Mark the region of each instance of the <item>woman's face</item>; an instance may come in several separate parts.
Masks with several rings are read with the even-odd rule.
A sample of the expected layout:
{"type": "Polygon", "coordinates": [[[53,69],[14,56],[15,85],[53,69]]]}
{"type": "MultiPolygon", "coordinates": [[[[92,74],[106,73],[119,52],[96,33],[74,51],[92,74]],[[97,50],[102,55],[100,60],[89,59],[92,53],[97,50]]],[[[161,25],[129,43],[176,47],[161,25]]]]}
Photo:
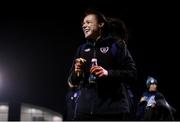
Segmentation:
{"type": "Polygon", "coordinates": [[[85,37],[85,38],[92,39],[96,39],[100,36],[100,32],[101,28],[104,24],[105,23],[98,23],[98,21],[96,15],[92,14],[90,14],[86,16],[85,17],[83,21],[82,26],[85,37]]]}

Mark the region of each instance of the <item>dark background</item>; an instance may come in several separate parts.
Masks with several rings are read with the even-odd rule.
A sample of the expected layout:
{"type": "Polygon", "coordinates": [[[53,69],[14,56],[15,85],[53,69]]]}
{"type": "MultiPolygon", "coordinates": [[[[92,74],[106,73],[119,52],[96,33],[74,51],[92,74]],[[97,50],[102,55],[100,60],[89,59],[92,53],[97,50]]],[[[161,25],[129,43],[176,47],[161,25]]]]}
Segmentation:
{"type": "Polygon", "coordinates": [[[95,8],[99,10],[109,17],[116,17],[122,19],[125,23],[129,31],[128,47],[136,63],[138,71],[138,79],[136,84],[137,94],[140,95],[145,88],[145,81],[148,75],[155,77],[158,81],[159,89],[164,95],[169,103],[177,110],[176,119],[179,120],[179,91],[179,56],[178,52],[180,51],[178,44],[179,38],[179,25],[178,16],[179,16],[177,3],[161,2],[133,2],[96,0],[77,1],[71,2],[73,1],[59,1],[59,3],[48,2],[36,3],[38,2],[15,3],[0,4],[3,8],[0,15],[0,101],[22,102],[47,107],[64,115],[65,95],[67,91],[67,86],[66,81],[73,57],[79,44],[83,43],[83,34],[81,28],[81,21],[84,10],[88,8],[95,8]]]}

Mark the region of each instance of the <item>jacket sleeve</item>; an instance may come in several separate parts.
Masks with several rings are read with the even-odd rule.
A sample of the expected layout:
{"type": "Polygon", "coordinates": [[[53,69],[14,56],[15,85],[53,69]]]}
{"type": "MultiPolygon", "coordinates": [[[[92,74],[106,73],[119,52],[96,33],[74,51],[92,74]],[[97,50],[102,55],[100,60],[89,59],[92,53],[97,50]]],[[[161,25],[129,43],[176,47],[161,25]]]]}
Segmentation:
{"type": "Polygon", "coordinates": [[[132,82],[131,81],[136,79],[136,66],[130,53],[128,49],[127,48],[126,44],[117,44],[117,52],[115,56],[116,64],[116,69],[112,69],[108,70],[108,77],[111,78],[120,79],[120,81],[128,81],[132,82]]]}
{"type": "Polygon", "coordinates": [[[78,86],[80,82],[81,80],[82,82],[83,76],[84,75],[77,76],[77,75],[74,70],[75,59],[78,58],[80,58],[80,52],[81,46],[79,46],[74,57],[71,68],[69,72],[69,75],[67,80],[69,87],[73,87],[71,88],[75,87],[79,87],[78,86]]]}
{"type": "Polygon", "coordinates": [[[174,120],[174,115],[173,114],[175,111],[175,109],[171,108],[173,107],[169,105],[162,93],[158,92],[155,97],[156,102],[156,106],[158,109],[160,113],[161,110],[161,114],[165,116],[161,116],[164,118],[161,120],[174,120]]]}

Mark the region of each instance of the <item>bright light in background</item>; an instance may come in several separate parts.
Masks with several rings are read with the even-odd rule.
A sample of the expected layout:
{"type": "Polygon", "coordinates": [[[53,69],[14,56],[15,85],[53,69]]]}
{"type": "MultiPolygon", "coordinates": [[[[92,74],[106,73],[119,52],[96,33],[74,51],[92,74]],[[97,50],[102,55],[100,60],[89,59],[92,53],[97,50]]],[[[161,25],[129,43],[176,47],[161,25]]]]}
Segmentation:
{"type": "Polygon", "coordinates": [[[38,109],[33,108],[31,109],[33,114],[42,114],[43,112],[42,111],[38,109]]]}
{"type": "Polygon", "coordinates": [[[52,119],[52,121],[62,121],[62,118],[57,116],[54,116],[52,119]]]}
{"type": "Polygon", "coordinates": [[[5,112],[3,111],[7,112],[9,107],[7,106],[9,105],[0,105],[0,111],[3,112],[5,112]]]}
{"type": "Polygon", "coordinates": [[[0,121],[5,122],[7,122],[8,118],[9,105],[6,103],[0,103],[0,121]]]}
{"type": "Polygon", "coordinates": [[[21,121],[29,121],[38,120],[54,122],[62,122],[63,120],[62,115],[53,111],[49,109],[38,106],[33,105],[23,104],[21,108],[21,121]]]}

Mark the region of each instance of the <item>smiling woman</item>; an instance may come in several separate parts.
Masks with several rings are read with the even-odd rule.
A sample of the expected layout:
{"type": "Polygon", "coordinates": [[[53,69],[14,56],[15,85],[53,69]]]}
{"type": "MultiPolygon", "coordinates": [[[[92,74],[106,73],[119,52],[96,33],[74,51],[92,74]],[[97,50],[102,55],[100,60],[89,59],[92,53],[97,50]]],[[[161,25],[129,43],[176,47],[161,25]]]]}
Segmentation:
{"type": "Polygon", "coordinates": [[[115,34],[112,28],[112,21],[110,21],[114,19],[107,18],[101,13],[97,11],[93,10],[87,10],[82,23],[82,27],[86,41],[84,44],[80,45],[74,58],[71,70],[68,79],[68,84],[71,90],[73,90],[67,99],[69,103],[68,104],[68,108],[74,112],[67,112],[71,114],[71,118],[66,119],[73,120],[130,120],[133,114],[132,100],[133,95],[130,89],[130,82],[134,82],[136,77],[136,67],[130,53],[127,48],[124,38],[125,31],[125,27],[124,23],[119,23],[119,27],[123,28],[120,33],[124,34],[115,36],[115,34]],[[79,63],[76,61],[80,59],[86,60],[84,63],[79,63]],[[93,82],[90,80],[93,74],[93,82]],[[97,65],[92,65],[93,62],[97,65]],[[81,72],[81,75],[78,74],[81,72]]]}
{"type": "Polygon", "coordinates": [[[85,38],[90,39],[96,39],[100,38],[101,34],[102,27],[104,26],[104,22],[99,20],[103,20],[101,19],[98,20],[100,21],[96,21],[96,15],[92,14],[90,14],[86,16],[83,21],[82,27],[84,32],[85,38]]]}
{"type": "MultiPolygon", "coordinates": [[[[146,2],[108,0],[82,0],[79,7],[78,1],[62,0],[61,4],[48,1],[38,4],[23,1],[23,5],[16,6],[13,4],[2,4],[4,8],[2,10],[0,17],[0,70],[2,74],[2,83],[0,86],[0,101],[17,102],[26,102],[34,104],[36,103],[44,107],[51,108],[58,111],[60,113],[64,113],[63,108],[65,104],[65,94],[67,86],[66,81],[68,74],[68,70],[71,66],[73,56],[76,46],[83,42],[87,42],[87,47],[82,46],[82,50],[78,51],[83,55],[78,55],[78,59],[80,57],[88,59],[85,64],[85,68],[87,73],[86,78],[86,83],[80,86],[86,87],[79,90],[80,85],[75,82],[70,82],[69,84],[75,92],[68,100],[74,103],[75,99],[71,100],[78,95],[76,91],[86,89],[88,83],[91,61],[94,48],[93,43],[94,38],[99,35],[89,36],[89,39],[84,39],[84,37],[89,35],[91,26],[87,23],[89,22],[83,18],[92,11],[85,12],[85,16],[81,16],[85,8],[95,8],[103,12],[106,16],[104,19],[97,12],[98,16],[92,16],[90,17],[99,20],[95,23],[100,27],[102,38],[99,39],[95,45],[97,64],[102,67],[97,67],[96,74],[98,69],[101,76],[107,73],[102,68],[106,70],[112,69],[117,71],[121,67],[114,62],[119,62],[118,56],[122,49],[124,48],[118,49],[118,55],[113,58],[108,54],[116,55],[116,47],[109,45],[106,42],[100,43],[100,40],[109,39],[104,37],[111,37],[115,38],[120,35],[125,41],[130,52],[137,65],[138,74],[138,78],[137,82],[134,82],[133,87],[136,86],[134,91],[139,93],[141,95],[144,83],[143,77],[154,73],[160,81],[158,81],[163,92],[167,97],[170,104],[174,106],[177,110],[176,120],[180,120],[180,102],[178,99],[177,89],[180,89],[177,80],[179,77],[179,72],[176,71],[180,65],[179,56],[179,32],[177,28],[179,24],[179,19],[177,15],[179,15],[180,8],[178,3],[169,1],[158,4],[157,1],[146,2]],[[107,14],[110,17],[120,18],[125,22],[128,29],[129,35],[128,41],[126,41],[126,32],[118,18],[118,21],[107,18],[107,14]],[[107,32],[112,31],[110,36],[106,36],[102,34],[107,26],[108,26],[107,32]],[[108,63],[106,60],[117,60],[112,63],[108,63]]],[[[98,90],[98,95],[102,95],[105,100],[110,93],[111,95],[112,84],[114,84],[113,89],[120,85],[113,82],[117,79],[115,78],[107,83],[98,82],[98,88],[107,90],[98,90]]],[[[86,104],[83,106],[77,106],[78,111],[83,109],[86,104]]],[[[89,98],[86,103],[92,103],[93,99],[89,98]]],[[[78,102],[85,96],[84,91],[78,102]]],[[[101,79],[111,78],[104,76],[101,79]]],[[[120,40],[120,48],[123,44],[120,40]]],[[[111,75],[110,71],[108,71],[108,75],[111,75]]],[[[116,72],[116,76],[118,76],[118,72],[116,72]]],[[[98,81],[102,81],[99,77],[98,81]]],[[[113,104],[108,108],[112,108],[113,104]]],[[[94,69],[90,71],[95,72],[94,69]]],[[[73,66],[72,70],[75,70],[73,66]]],[[[77,66],[77,72],[79,69],[77,66]]],[[[100,105],[105,106],[105,104],[100,105]]]]}

